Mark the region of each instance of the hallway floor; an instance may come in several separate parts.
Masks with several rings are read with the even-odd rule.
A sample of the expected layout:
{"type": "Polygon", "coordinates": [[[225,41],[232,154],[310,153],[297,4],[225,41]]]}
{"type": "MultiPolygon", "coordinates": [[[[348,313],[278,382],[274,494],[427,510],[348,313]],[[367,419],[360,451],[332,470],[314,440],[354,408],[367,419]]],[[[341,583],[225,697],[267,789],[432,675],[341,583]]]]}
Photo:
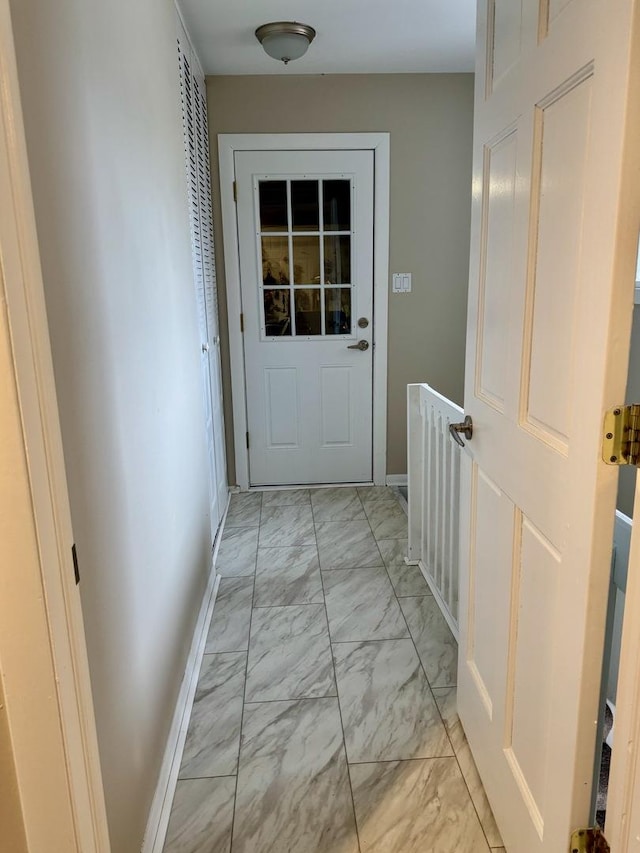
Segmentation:
{"type": "Polygon", "coordinates": [[[407,517],[392,488],[358,488],[302,489],[233,495],[216,564],[222,578],[208,636],[165,845],[165,853],[442,853],[486,853],[502,844],[456,713],[456,644],[418,568],[405,565],[407,517]]]}

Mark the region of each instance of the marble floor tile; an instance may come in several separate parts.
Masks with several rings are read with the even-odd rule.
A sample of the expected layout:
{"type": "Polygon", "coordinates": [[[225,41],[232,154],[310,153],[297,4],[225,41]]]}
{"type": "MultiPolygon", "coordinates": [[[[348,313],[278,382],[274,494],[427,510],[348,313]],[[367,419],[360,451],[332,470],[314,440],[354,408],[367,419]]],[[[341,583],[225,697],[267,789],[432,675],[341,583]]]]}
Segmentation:
{"type": "Polygon", "coordinates": [[[396,596],[401,597],[422,596],[431,594],[429,587],[419,567],[415,565],[403,565],[397,564],[387,566],[387,570],[395,591],[396,596]]]}
{"type": "Polygon", "coordinates": [[[468,742],[457,713],[456,700],[456,687],[434,689],[433,693],[455,751],[461,770],[488,841],[491,848],[502,848],[503,842],[470,749],[468,742]]]}
{"type": "Polygon", "coordinates": [[[306,506],[263,506],[261,517],[260,535],[259,540],[260,547],[279,547],[309,545],[315,545],[316,541],[312,511],[310,504],[306,506]]]}
{"type": "Polygon", "coordinates": [[[344,522],[321,522],[316,524],[316,531],[321,569],[369,567],[383,566],[382,559],[369,525],[367,521],[348,521],[344,522]]]}
{"type": "Polygon", "coordinates": [[[460,720],[457,713],[457,687],[451,687],[433,688],[433,694],[454,749],[457,752],[462,745],[465,739],[465,734],[460,720]]]}
{"type": "Polygon", "coordinates": [[[205,645],[205,654],[221,652],[244,651],[248,649],[254,582],[254,577],[239,577],[237,578],[222,578],[220,582],[211,623],[205,645]]]}
{"type": "Polygon", "coordinates": [[[383,539],[376,541],[384,562],[387,567],[394,565],[406,565],[408,542],[407,538],[399,539],[383,539]]]}
{"type": "Polygon", "coordinates": [[[311,604],[300,606],[276,607],[257,609],[253,610],[247,674],[246,702],[258,702],[336,695],[333,667],[324,604],[311,604]]]}
{"type": "Polygon", "coordinates": [[[246,705],[244,715],[233,838],[233,853],[359,853],[337,698],[246,705]]]}
{"type": "Polygon", "coordinates": [[[472,853],[488,853],[489,849],[455,758],[434,758],[397,762],[351,765],[350,771],[360,843],[362,853],[472,853]]]}
{"type": "Polygon", "coordinates": [[[332,521],[366,520],[366,516],[356,488],[346,487],[337,488],[319,489],[311,491],[311,500],[315,522],[332,521]]]}
{"type": "Polygon", "coordinates": [[[408,517],[398,502],[393,503],[385,501],[377,501],[365,504],[365,511],[374,536],[376,540],[401,539],[406,539],[408,535],[408,517]]]}
{"type": "Polygon", "coordinates": [[[263,607],[267,606],[320,603],[324,602],[317,550],[316,545],[273,548],[259,548],[258,553],[254,601],[254,607],[263,607]]]}
{"type": "Polygon", "coordinates": [[[356,643],[339,643],[333,646],[334,661],[348,762],[369,762],[452,755],[452,749],[413,643],[410,639],[356,643]]]}
{"type": "Polygon", "coordinates": [[[237,770],[247,654],[243,651],[204,656],[194,700],[179,775],[181,779],[233,775],[237,770]]]}
{"type": "Polygon", "coordinates": [[[218,777],[212,778],[178,781],[163,851],[167,853],[230,853],[236,782],[236,777],[218,777]]]}
{"type": "Polygon", "coordinates": [[[323,581],[331,641],[338,642],[404,638],[410,636],[402,613],[387,574],[387,570],[383,568],[356,569],[328,571],[323,574],[323,581]]]}
{"type": "Polygon", "coordinates": [[[456,685],[457,674],[457,644],[433,596],[399,598],[400,604],[422,662],[431,688],[456,685]]]}
{"type": "Polygon", "coordinates": [[[262,502],[262,493],[249,492],[251,493],[239,493],[231,495],[229,508],[225,523],[225,529],[232,527],[259,527],[262,502]]]}
{"type": "Polygon", "coordinates": [[[397,494],[394,489],[384,486],[366,486],[364,487],[358,487],[358,494],[364,504],[381,501],[393,502],[397,502],[398,500],[397,494]]]}
{"type": "Polygon", "coordinates": [[[232,577],[253,575],[255,571],[259,527],[225,527],[216,561],[217,571],[224,577],[232,577]]]}
{"type": "Polygon", "coordinates": [[[304,505],[310,505],[310,489],[299,489],[277,490],[263,492],[263,507],[283,506],[304,505]]]}

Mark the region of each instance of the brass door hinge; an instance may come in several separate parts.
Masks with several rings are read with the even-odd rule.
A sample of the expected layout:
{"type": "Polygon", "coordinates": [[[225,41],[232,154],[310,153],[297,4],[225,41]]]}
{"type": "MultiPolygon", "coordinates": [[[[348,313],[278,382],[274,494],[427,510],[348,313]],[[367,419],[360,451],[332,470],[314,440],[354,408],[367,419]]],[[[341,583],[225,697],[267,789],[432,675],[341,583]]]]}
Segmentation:
{"type": "Polygon", "coordinates": [[[629,465],[640,466],[640,404],[632,404],[613,408],[605,413],[602,452],[603,460],[610,465],[629,465]]]}
{"type": "Polygon", "coordinates": [[[610,853],[610,847],[599,827],[577,830],[572,833],[570,849],[571,853],[610,853]]]}
{"type": "Polygon", "coordinates": [[[237,183],[234,179],[233,184],[233,190],[234,202],[237,202],[237,183]]]}

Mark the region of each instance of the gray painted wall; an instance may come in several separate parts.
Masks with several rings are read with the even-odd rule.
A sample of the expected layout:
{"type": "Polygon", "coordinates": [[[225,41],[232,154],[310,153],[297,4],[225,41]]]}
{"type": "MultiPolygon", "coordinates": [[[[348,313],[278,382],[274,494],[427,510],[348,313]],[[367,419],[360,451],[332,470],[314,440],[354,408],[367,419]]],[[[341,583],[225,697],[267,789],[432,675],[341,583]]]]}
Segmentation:
{"type": "MultiPolygon", "coordinates": [[[[640,402],[640,304],[634,307],[628,379],[625,403],[635,403],[640,402]]],[[[633,511],[636,469],[624,466],[620,468],[617,506],[619,510],[632,518],[633,511]]]]}
{"type": "MultiPolygon", "coordinates": [[[[469,74],[393,75],[279,76],[207,77],[215,204],[217,261],[222,322],[226,324],[226,302],[218,179],[216,133],[331,132],[391,132],[390,272],[413,272],[413,293],[389,295],[388,434],[388,474],[406,474],[406,384],[425,380],[454,401],[462,404],[469,249],[473,106],[473,75],[469,74]]],[[[230,482],[234,481],[234,459],[228,346],[225,334],[223,341],[223,372],[226,406],[227,444],[230,482]]]]}
{"type": "Polygon", "coordinates": [[[200,361],[188,222],[173,0],[13,0],[12,9],[72,514],[81,572],[81,591],[113,853],[139,852],[208,571],[210,546],[200,361]]]}

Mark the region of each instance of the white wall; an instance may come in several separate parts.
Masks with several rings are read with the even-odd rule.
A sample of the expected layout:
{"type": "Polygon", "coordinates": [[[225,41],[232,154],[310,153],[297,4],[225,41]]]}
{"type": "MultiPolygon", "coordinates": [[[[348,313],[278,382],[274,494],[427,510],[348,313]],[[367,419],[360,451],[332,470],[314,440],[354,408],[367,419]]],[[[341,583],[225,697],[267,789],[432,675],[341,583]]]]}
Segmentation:
{"type": "Polygon", "coordinates": [[[12,9],[72,512],[81,572],[81,589],[113,853],[138,852],[208,570],[210,544],[199,347],[189,241],[173,5],[171,0],[13,0],[12,9]]]}

